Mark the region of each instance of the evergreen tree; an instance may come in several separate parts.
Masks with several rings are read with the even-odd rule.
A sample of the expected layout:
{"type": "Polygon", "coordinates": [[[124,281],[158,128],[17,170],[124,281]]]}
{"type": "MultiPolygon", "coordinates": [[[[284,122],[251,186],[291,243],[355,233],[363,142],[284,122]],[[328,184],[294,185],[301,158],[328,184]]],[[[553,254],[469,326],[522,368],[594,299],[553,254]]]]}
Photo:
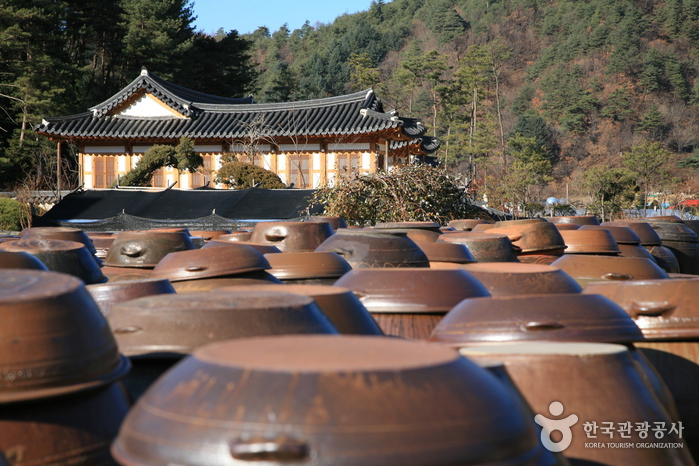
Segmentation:
{"type": "Polygon", "coordinates": [[[543,156],[552,163],[556,162],[560,152],[560,148],[556,140],[556,136],[555,132],[546,122],[543,118],[537,115],[521,115],[518,118],[512,131],[508,136],[509,139],[519,135],[525,138],[533,138],[534,142],[534,146],[541,148],[543,156]]]}
{"type": "Polygon", "coordinates": [[[633,114],[633,110],[631,108],[630,94],[626,85],[624,87],[616,89],[612,92],[607,100],[606,104],[602,109],[600,113],[603,117],[611,119],[614,121],[623,121],[633,114]]]}
{"type": "Polygon", "coordinates": [[[350,55],[349,63],[351,70],[350,77],[351,81],[350,82],[356,90],[361,90],[373,87],[380,81],[380,70],[372,65],[369,55],[365,53],[360,54],[354,53],[350,55]]]}
{"type": "Polygon", "coordinates": [[[662,87],[662,80],[664,72],[663,58],[658,50],[653,48],[648,51],[644,57],[639,80],[640,85],[644,88],[645,92],[650,93],[654,93],[660,91],[662,87]]]}
{"type": "Polygon", "coordinates": [[[187,0],[121,0],[123,10],[122,25],[126,31],[123,39],[126,62],[126,69],[132,74],[144,66],[166,79],[172,79],[176,72],[184,67],[183,56],[193,45],[193,37],[194,33],[192,24],[194,20],[192,7],[187,0]]]}
{"type": "Polygon", "coordinates": [[[249,50],[252,43],[238,35],[237,31],[231,31],[227,33],[221,31],[214,37],[200,32],[195,34],[192,46],[183,56],[184,61],[187,65],[176,72],[173,80],[178,84],[202,92],[214,95],[235,98],[244,96],[252,91],[257,74],[253,67],[249,50]]]}
{"type": "Polygon", "coordinates": [[[0,182],[6,186],[21,177],[22,171],[28,171],[35,160],[43,156],[46,150],[56,152],[46,140],[38,141],[31,128],[45,115],[58,114],[66,109],[65,91],[76,75],[76,70],[69,62],[60,23],[56,18],[62,18],[62,5],[50,0],[37,0],[28,4],[24,1],[4,0],[0,14],[0,118],[0,132],[3,143],[0,147],[4,151],[0,155],[0,182]]]}
{"type": "Polygon", "coordinates": [[[652,104],[649,109],[644,115],[638,126],[637,130],[647,133],[652,140],[658,140],[663,137],[667,129],[663,116],[656,105],[652,104]]]}

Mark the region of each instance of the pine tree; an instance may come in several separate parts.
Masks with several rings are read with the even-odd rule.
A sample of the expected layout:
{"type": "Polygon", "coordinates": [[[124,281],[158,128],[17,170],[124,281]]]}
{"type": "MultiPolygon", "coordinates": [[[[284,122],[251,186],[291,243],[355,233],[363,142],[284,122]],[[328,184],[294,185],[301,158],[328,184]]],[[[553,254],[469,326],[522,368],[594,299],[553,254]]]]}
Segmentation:
{"type": "Polygon", "coordinates": [[[637,130],[647,133],[652,140],[660,140],[664,135],[667,128],[662,114],[656,105],[652,104],[649,109],[644,115],[638,126],[637,130]]]}
{"type": "Polygon", "coordinates": [[[183,58],[185,53],[192,47],[194,32],[192,24],[194,20],[192,7],[187,0],[121,0],[123,9],[122,25],[126,31],[123,39],[126,62],[126,68],[132,74],[144,66],[166,79],[173,79],[174,74],[184,66],[183,58]]]}
{"type": "Polygon", "coordinates": [[[651,48],[644,57],[639,80],[640,85],[644,88],[645,92],[650,93],[654,93],[660,91],[662,88],[662,79],[664,72],[663,58],[658,50],[654,48],[651,48]]]}
{"type": "Polygon", "coordinates": [[[626,85],[624,87],[616,89],[612,92],[607,100],[606,104],[602,109],[600,113],[603,117],[611,119],[614,121],[623,121],[633,114],[633,110],[631,109],[630,94],[626,85]]]}

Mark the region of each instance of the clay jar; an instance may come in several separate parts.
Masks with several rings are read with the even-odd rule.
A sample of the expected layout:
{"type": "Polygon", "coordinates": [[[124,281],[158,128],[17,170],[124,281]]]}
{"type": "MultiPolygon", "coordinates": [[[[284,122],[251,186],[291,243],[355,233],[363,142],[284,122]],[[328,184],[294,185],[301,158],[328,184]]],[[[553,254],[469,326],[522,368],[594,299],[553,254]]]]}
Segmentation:
{"type": "Polygon", "coordinates": [[[241,244],[251,247],[257,251],[263,254],[279,253],[281,252],[276,246],[266,245],[262,245],[254,243],[243,241],[227,241],[213,240],[206,243],[201,249],[204,249],[216,247],[224,247],[228,246],[232,244],[234,245],[241,244]]]}
{"type": "Polygon", "coordinates": [[[11,251],[0,250],[0,268],[5,269],[27,269],[48,271],[48,269],[39,259],[25,251],[19,251],[15,252],[11,251]]]}
{"type": "Polygon", "coordinates": [[[25,252],[34,256],[50,270],[75,276],[82,280],[87,284],[102,283],[106,280],[96,259],[82,243],[72,241],[56,240],[33,240],[29,239],[4,243],[0,243],[0,250],[14,252],[25,252]]]}
{"type": "Polygon", "coordinates": [[[337,216],[311,216],[304,219],[303,221],[308,222],[326,222],[330,224],[330,225],[335,231],[341,228],[347,228],[348,226],[344,218],[337,216]]]}
{"type": "Polygon", "coordinates": [[[469,250],[477,262],[519,262],[516,252],[519,248],[514,247],[508,236],[504,234],[498,234],[478,232],[457,232],[442,235],[437,242],[448,242],[466,245],[469,250]]]}
{"type": "Polygon", "coordinates": [[[456,243],[442,242],[415,242],[428,258],[431,268],[455,268],[462,264],[472,263],[477,262],[465,245],[456,243]]]}
{"type": "Polygon", "coordinates": [[[239,462],[361,465],[491,464],[512,465],[554,464],[548,452],[541,447],[531,422],[508,390],[483,369],[453,351],[385,337],[321,336],[260,338],[223,342],[200,348],[152,386],[127,417],[111,451],[121,464],[174,464],[227,465],[239,462]]]}
{"type": "Polygon", "coordinates": [[[24,229],[20,234],[20,237],[24,240],[38,239],[47,240],[51,240],[74,241],[83,244],[92,255],[96,254],[96,249],[90,237],[82,230],[77,228],[63,227],[33,227],[24,229]]]}
{"type": "Polygon", "coordinates": [[[559,268],[547,265],[518,263],[476,263],[460,266],[459,268],[466,271],[473,276],[486,287],[492,296],[515,296],[539,294],[579,293],[583,288],[571,277],[559,268]]]}
{"type": "Polygon", "coordinates": [[[104,261],[105,265],[113,267],[154,268],[163,257],[172,252],[196,249],[195,248],[187,229],[151,229],[153,230],[125,231],[118,233],[104,261]]]}
{"type": "Polygon", "coordinates": [[[176,293],[168,279],[144,279],[142,280],[130,280],[110,283],[89,285],[86,288],[98,306],[103,315],[108,315],[112,306],[119,303],[146,296],[176,293]]]}
{"type": "Polygon", "coordinates": [[[229,233],[218,236],[215,240],[221,241],[236,242],[244,241],[245,242],[249,241],[252,235],[252,231],[237,231],[229,233]]]}
{"type": "Polygon", "coordinates": [[[604,222],[602,226],[624,226],[629,228],[639,236],[642,246],[651,254],[658,265],[669,273],[679,273],[680,269],[676,258],[670,250],[661,244],[661,240],[653,227],[648,222],[626,221],[615,221],[613,222],[604,222]]]}
{"type": "Polygon", "coordinates": [[[328,222],[286,222],[276,221],[274,222],[260,222],[255,225],[251,235],[250,242],[275,246],[283,252],[312,252],[328,238],[332,236],[334,231],[328,222]]]}
{"type": "Polygon", "coordinates": [[[580,225],[599,225],[599,221],[596,216],[561,216],[557,217],[548,217],[547,220],[552,223],[557,224],[561,223],[566,224],[570,223],[580,225]]]}
{"type": "Polygon", "coordinates": [[[271,284],[269,285],[250,285],[231,288],[229,286],[215,291],[246,291],[255,292],[278,291],[311,297],[326,316],[340,333],[347,334],[376,335],[384,335],[374,319],[357,297],[348,289],[336,286],[300,284],[271,284]]]}
{"type": "Polygon", "coordinates": [[[357,269],[346,274],[336,282],[336,286],[347,288],[353,291],[375,319],[385,334],[417,339],[427,339],[436,325],[447,312],[462,300],[471,297],[485,297],[490,295],[485,287],[472,276],[463,270],[453,270],[409,268],[397,269],[357,269]]]}
{"type": "Polygon", "coordinates": [[[686,274],[699,275],[699,236],[687,226],[682,223],[672,222],[655,222],[651,224],[660,237],[663,246],[667,247],[671,251],[678,261],[680,273],[686,274]]]}
{"type": "Polygon", "coordinates": [[[651,361],[666,383],[675,400],[680,417],[686,428],[685,437],[688,444],[695,453],[699,450],[699,396],[696,389],[699,384],[699,303],[696,299],[699,288],[699,277],[687,279],[657,280],[647,280],[619,283],[591,283],[584,293],[597,293],[607,297],[615,302],[629,313],[643,332],[647,341],[637,344],[638,348],[651,361]]]}
{"type": "Polygon", "coordinates": [[[7,404],[1,406],[0,421],[0,451],[4,452],[8,459],[6,464],[0,458],[0,465],[58,465],[81,464],[102,465],[115,464],[108,447],[117,435],[118,430],[130,407],[127,396],[120,384],[110,384],[105,387],[74,394],[35,400],[31,402],[7,404]]]}
{"type": "Polygon", "coordinates": [[[237,280],[243,284],[250,284],[250,280],[267,281],[278,281],[264,271],[271,268],[265,256],[251,247],[241,244],[233,243],[226,247],[216,248],[207,248],[169,253],[158,264],[153,270],[150,278],[165,278],[170,280],[174,289],[179,293],[203,291],[223,286],[235,285],[237,280]]]}
{"type": "Polygon", "coordinates": [[[495,223],[489,220],[477,219],[455,219],[457,220],[452,220],[447,223],[448,226],[453,228],[458,231],[471,231],[476,225],[483,224],[490,224],[495,223]]]}
{"type": "Polygon", "coordinates": [[[543,254],[559,256],[563,254],[566,246],[559,230],[552,224],[543,219],[529,219],[523,220],[500,221],[495,223],[494,228],[488,230],[488,233],[497,233],[506,234],[510,239],[513,245],[519,248],[518,255],[537,254],[543,254]]]}
{"type": "Polygon", "coordinates": [[[323,242],[315,251],[322,252],[335,252],[348,262],[353,269],[374,268],[429,267],[429,261],[425,254],[412,239],[408,238],[405,232],[358,229],[340,230],[323,242]]]}
{"type": "Polygon", "coordinates": [[[626,312],[616,304],[604,296],[581,294],[558,294],[492,297],[493,298],[472,298],[463,300],[446,315],[437,326],[430,337],[430,341],[462,346],[473,344],[537,341],[581,341],[601,343],[631,343],[644,340],[643,334],[626,312]],[[566,302],[565,306],[561,306],[560,302],[566,302]]]}
{"type": "Polygon", "coordinates": [[[610,231],[605,229],[587,230],[581,227],[579,230],[560,231],[567,247],[565,254],[584,254],[611,255],[615,256],[621,253],[610,231]]]}
{"type": "Polygon", "coordinates": [[[651,260],[643,258],[590,255],[567,254],[555,261],[552,265],[561,269],[576,280],[584,288],[589,282],[600,281],[619,281],[668,278],[667,273],[651,260]]]}
{"type": "Polygon", "coordinates": [[[197,347],[210,342],[236,338],[265,335],[332,333],[338,332],[309,297],[280,292],[218,291],[214,293],[169,294],[140,298],[115,305],[107,317],[121,350],[125,355],[154,358],[170,357],[177,358],[190,353],[197,347]]]}
{"type": "Polygon", "coordinates": [[[300,252],[296,253],[286,252],[287,253],[264,255],[271,267],[269,273],[284,283],[309,284],[334,284],[337,279],[352,269],[349,263],[336,253],[332,252],[300,252]]]}
{"type": "Polygon", "coordinates": [[[557,439],[547,432],[542,435],[542,440],[571,442],[563,452],[568,459],[608,465],[694,465],[687,448],[677,434],[669,432],[673,421],[656,397],[647,388],[626,347],[621,345],[594,343],[527,343],[522,344],[495,345],[462,348],[460,353],[474,360],[484,359],[503,361],[509,374],[537,416],[539,423],[545,423],[549,420],[563,420],[564,422],[550,423],[549,430],[561,429],[557,439]],[[625,442],[636,444],[656,441],[683,444],[684,448],[651,449],[647,448],[586,448],[586,443],[625,442]],[[652,427],[661,422],[666,429],[661,440],[657,440],[650,429],[646,438],[642,438],[636,429],[637,423],[647,423],[652,427]],[[619,438],[619,426],[623,423],[631,423],[627,439],[619,438]],[[611,421],[613,437],[604,431],[611,421]],[[589,429],[589,437],[585,429],[586,424],[589,429]]]}
{"type": "Polygon", "coordinates": [[[647,250],[640,245],[641,241],[639,236],[634,231],[628,227],[623,226],[605,225],[595,226],[589,225],[581,227],[582,230],[603,229],[608,230],[612,235],[616,243],[619,250],[619,255],[623,257],[641,257],[655,260],[648,250],[647,250]]]}
{"type": "Polygon", "coordinates": [[[78,392],[104,386],[122,377],[130,368],[128,361],[118,353],[117,346],[106,320],[80,280],[76,277],[64,274],[31,270],[0,270],[0,318],[4,324],[0,326],[0,394],[0,403],[23,401],[78,392]]]}

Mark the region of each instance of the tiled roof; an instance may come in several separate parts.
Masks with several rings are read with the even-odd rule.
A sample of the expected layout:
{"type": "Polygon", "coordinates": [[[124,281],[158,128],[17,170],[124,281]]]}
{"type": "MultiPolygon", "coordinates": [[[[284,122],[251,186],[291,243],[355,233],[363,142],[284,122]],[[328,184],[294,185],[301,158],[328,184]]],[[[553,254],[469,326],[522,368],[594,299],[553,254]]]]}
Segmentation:
{"type": "Polygon", "coordinates": [[[191,91],[163,80],[144,71],[141,76],[113,97],[82,114],[59,117],[48,117],[35,128],[38,133],[57,139],[146,139],[151,138],[176,140],[184,136],[194,139],[243,139],[248,136],[251,127],[257,126],[265,138],[285,137],[290,138],[348,136],[390,131],[391,137],[419,143],[424,139],[427,144],[421,149],[426,152],[434,152],[432,138],[423,138],[426,129],[418,119],[399,117],[393,112],[385,113],[382,104],[371,89],[347,95],[295,102],[254,104],[251,97],[244,99],[228,99],[191,91]],[[145,117],[117,115],[109,115],[110,111],[125,102],[143,88],[186,117],[145,117]]]}

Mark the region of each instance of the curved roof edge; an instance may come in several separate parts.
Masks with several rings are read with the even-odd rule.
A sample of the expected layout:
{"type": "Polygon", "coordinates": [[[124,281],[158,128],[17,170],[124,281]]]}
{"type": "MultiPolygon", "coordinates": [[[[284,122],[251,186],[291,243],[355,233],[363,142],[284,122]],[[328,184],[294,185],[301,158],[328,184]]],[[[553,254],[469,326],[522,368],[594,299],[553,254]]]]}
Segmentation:
{"type": "Polygon", "coordinates": [[[160,78],[154,74],[149,73],[144,67],[139,76],[123,89],[105,101],[88,109],[97,117],[103,116],[111,110],[125,101],[137,92],[142,89],[152,93],[157,97],[184,115],[190,117],[197,113],[197,108],[202,105],[229,105],[250,104],[254,102],[252,95],[242,98],[226,98],[203,93],[185,88],[160,78]]]}

